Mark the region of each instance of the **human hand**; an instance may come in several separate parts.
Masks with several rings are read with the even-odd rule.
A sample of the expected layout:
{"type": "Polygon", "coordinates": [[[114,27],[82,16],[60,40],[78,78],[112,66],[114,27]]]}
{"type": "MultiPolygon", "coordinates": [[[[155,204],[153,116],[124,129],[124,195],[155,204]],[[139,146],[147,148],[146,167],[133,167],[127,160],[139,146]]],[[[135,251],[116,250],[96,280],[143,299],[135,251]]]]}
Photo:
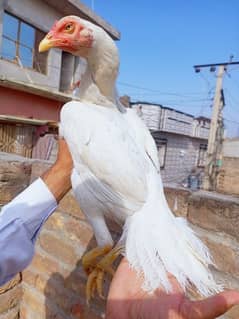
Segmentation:
{"type": "Polygon", "coordinates": [[[141,287],[143,280],[138,278],[136,273],[129,265],[126,259],[123,259],[117,270],[110,287],[107,303],[106,319],[111,319],[195,319],[213,319],[223,314],[233,306],[239,303],[239,292],[231,290],[225,291],[216,295],[200,301],[191,301],[187,298],[174,277],[169,274],[169,279],[173,288],[173,292],[170,294],[166,294],[163,290],[158,289],[152,294],[143,291],[141,287]]]}
{"type": "Polygon", "coordinates": [[[73,166],[72,158],[69,150],[67,144],[63,138],[58,139],[58,153],[57,158],[55,163],[48,171],[43,174],[42,178],[58,202],[71,188],[71,183],[70,178],[73,166]]]}
{"type": "Polygon", "coordinates": [[[73,166],[72,158],[68,147],[66,142],[63,138],[59,138],[58,141],[58,152],[56,161],[55,165],[57,166],[65,172],[65,174],[71,174],[71,173],[73,166]]]}

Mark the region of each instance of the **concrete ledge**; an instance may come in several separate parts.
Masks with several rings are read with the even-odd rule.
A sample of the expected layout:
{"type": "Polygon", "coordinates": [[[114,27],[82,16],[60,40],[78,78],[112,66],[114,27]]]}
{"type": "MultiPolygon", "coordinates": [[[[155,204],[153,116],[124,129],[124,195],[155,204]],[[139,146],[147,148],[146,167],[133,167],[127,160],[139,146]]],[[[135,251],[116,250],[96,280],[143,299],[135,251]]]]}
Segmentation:
{"type": "Polygon", "coordinates": [[[78,0],[63,0],[59,1],[51,0],[44,0],[44,1],[57,10],[65,15],[76,15],[81,17],[81,18],[89,20],[94,23],[101,27],[115,40],[119,40],[120,38],[120,32],[114,28],[107,22],[99,16],[97,15],[89,8],[80,1],[78,0]]]}

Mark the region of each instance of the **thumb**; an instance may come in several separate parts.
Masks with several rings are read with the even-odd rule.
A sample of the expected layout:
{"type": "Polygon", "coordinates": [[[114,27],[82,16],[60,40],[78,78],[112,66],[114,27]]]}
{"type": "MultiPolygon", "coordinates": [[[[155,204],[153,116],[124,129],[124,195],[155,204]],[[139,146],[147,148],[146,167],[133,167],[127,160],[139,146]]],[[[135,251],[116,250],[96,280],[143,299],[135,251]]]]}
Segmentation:
{"type": "Polygon", "coordinates": [[[225,313],[226,312],[235,305],[239,305],[239,292],[234,290],[229,290],[223,292],[216,295],[200,301],[196,301],[191,304],[192,309],[190,309],[190,314],[192,310],[192,316],[189,318],[202,319],[213,319],[225,313]]]}

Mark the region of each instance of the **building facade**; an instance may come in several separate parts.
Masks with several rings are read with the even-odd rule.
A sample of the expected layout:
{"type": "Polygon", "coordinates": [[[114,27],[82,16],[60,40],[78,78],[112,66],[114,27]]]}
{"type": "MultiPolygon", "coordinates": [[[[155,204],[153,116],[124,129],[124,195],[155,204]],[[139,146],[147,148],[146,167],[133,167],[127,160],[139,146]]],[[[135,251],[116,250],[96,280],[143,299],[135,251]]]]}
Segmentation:
{"type": "Polygon", "coordinates": [[[226,194],[239,196],[239,183],[238,179],[239,175],[239,138],[230,138],[232,139],[226,138],[223,143],[222,160],[220,168],[218,173],[217,180],[217,188],[216,186],[217,191],[221,192],[226,194]]]}
{"type": "Polygon", "coordinates": [[[131,103],[131,106],[136,109],[138,114],[142,119],[150,130],[155,140],[158,149],[161,171],[162,178],[165,183],[178,183],[187,184],[188,178],[192,172],[198,175],[199,181],[200,183],[200,175],[204,168],[207,149],[207,142],[210,126],[210,120],[203,117],[196,117],[158,104],[154,104],[143,102],[131,103]]]}
{"type": "Polygon", "coordinates": [[[120,36],[119,32],[79,1],[73,0],[63,0],[59,1],[49,0],[0,0],[0,151],[10,152],[29,157],[36,156],[47,160],[49,155],[49,145],[53,145],[53,138],[49,143],[49,135],[43,142],[41,138],[46,130],[54,130],[55,124],[59,119],[60,110],[63,104],[72,99],[72,92],[79,80],[84,66],[84,61],[58,49],[53,49],[45,53],[38,53],[38,46],[40,41],[49,30],[55,21],[67,15],[75,15],[89,20],[105,29],[113,39],[118,40],[120,36]]]}

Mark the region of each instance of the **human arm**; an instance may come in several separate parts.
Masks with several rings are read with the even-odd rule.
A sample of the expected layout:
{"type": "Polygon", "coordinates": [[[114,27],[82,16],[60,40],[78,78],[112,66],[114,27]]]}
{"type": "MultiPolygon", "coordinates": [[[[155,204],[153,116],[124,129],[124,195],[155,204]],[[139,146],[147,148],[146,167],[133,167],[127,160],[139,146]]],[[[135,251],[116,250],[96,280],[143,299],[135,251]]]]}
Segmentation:
{"type": "Polygon", "coordinates": [[[0,285],[4,284],[16,274],[24,269],[30,262],[34,254],[34,244],[41,227],[46,220],[54,211],[59,201],[70,188],[70,176],[72,168],[72,162],[70,154],[65,141],[61,139],[59,142],[59,148],[58,157],[55,164],[40,178],[35,181],[31,185],[8,204],[4,206],[0,214],[0,249],[1,253],[0,264],[0,285]]]}
{"type": "Polygon", "coordinates": [[[173,288],[173,293],[167,294],[162,290],[158,289],[154,293],[150,294],[143,291],[141,287],[142,283],[142,279],[139,278],[133,269],[129,267],[127,260],[123,259],[112,281],[108,297],[107,306],[106,319],[135,319],[139,318],[144,319],[213,319],[223,314],[233,306],[239,303],[239,292],[231,290],[225,291],[209,298],[198,301],[190,301],[185,295],[174,277],[169,274],[169,279],[173,288]]]}
{"type": "Polygon", "coordinates": [[[64,139],[59,139],[58,147],[59,147],[57,160],[53,166],[46,172],[42,175],[42,179],[55,198],[58,203],[62,197],[69,191],[71,187],[71,183],[70,179],[71,173],[73,166],[72,159],[68,147],[64,139]]]}

